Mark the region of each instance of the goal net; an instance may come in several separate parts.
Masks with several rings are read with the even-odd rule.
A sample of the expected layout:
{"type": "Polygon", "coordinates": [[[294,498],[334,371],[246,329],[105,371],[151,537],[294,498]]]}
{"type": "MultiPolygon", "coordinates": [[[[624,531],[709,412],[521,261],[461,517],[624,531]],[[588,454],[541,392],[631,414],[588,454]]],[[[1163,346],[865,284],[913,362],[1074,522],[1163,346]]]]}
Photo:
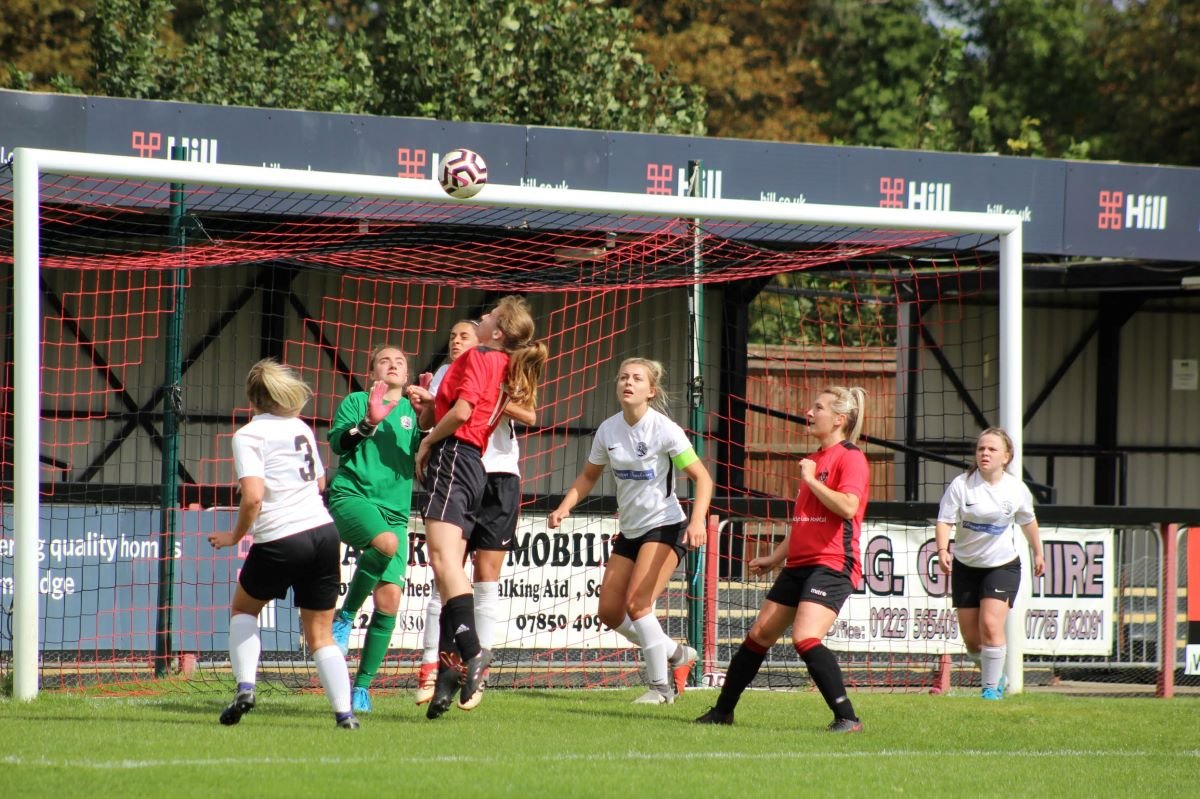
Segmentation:
{"type": "MultiPolygon", "coordinates": [[[[981,214],[879,214],[798,206],[488,186],[476,201],[450,201],[429,182],[80,156],[37,175],[39,269],[22,273],[21,185],[0,170],[0,259],[6,369],[0,399],[4,496],[0,559],[0,673],[21,662],[20,596],[36,596],[37,680],[46,689],[160,690],[172,685],[227,687],[229,601],[246,548],[213,554],[205,536],[234,526],[237,501],[230,438],[251,417],[243,383],[250,364],[269,355],[298,368],[316,395],[301,415],[316,431],[327,470],[338,466],[324,439],[340,399],[365,387],[368,350],[392,342],[410,354],[412,376],[446,362],[448,330],[459,319],[480,317],[504,293],[525,294],[550,352],[535,426],[519,429],[523,497],[517,544],[502,571],[500,616],[491,686],[626,686],[641,682],[639,653],[597,619],[597,594],[618,522],[607,476],[561,530],[549,530],[545,520],[584,463],[596,425],[618,410],[613,383],[621,359],[642,355],[665,363],[673,417],[687,429],[717,485],[709,543],[678,569],[656,610],[668,633],[702,651],[693,681],[714,683],[747,632],[773,578],[750,577],[744,562],[772,547],[787,530],[803,455],[815,449],[803,415],[819,388],[858,384],[868,391],[863,447],[871,465],[871,500],[893,517],[869,511],[862,536],[865,580],[829,634],[853,685],[930,688],[948,657],[961,666],[961,638],[933,552],[933,522],[895,511],[906,503],[934,502],[967,460],[982,420],[995,424],[1003,398],[996,288],[999,237],[981,214]],[[33,427],[19,419],[22,299],[35,279],[40,396],[33,427]],[[36,439],[36,534],[21,535],[21,443],[36,439]],[[21,540],[36,548],[35,571],[20,572],[21,540]],[[949,442],[936,452],[912,446],[917,439],[949,442]]],[[[376,688],[413,688],[432,578],[419,514],[409,524],[408,577],[393,643],[376,688]]],[[[316,680],[291,598],[270,603],[261,616],[264,684],[303,689],[316,680]]],[[[760,685],[805,685],[807,675],[786,638],[768,654],[760,685]]],[[[351,636],[351,670],[370,610],[369,600],[351,636]]],[[[347,548],[341,566],[348,583],[358,554],[347,548]]]]}

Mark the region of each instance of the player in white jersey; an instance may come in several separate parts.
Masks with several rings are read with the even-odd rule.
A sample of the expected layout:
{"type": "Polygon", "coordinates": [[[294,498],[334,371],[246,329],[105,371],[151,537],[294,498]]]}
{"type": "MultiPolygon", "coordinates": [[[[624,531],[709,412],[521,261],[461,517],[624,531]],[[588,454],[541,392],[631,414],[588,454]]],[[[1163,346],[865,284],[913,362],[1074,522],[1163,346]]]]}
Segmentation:
{"type": "Polygon", "coordinates": [[[714,483],[681,428],[666,415],[667,397],[661,385],[663,368],[657,361],[631,357],[620,364],[616,386],[621,412],[604,421],[597,430],[587,462],[556,510],[549,515],[548,526],[557,529],[579,501],[588,495],[608,465],[616,480],[620,530],[605,570],[599,601],[600,620],[642,649],[651,688],[634,701],[640,704],[670,704],[682,689],[697,651],[668,637],[654,614],[655,604],[687,549],[699,547],[705,542],[707,517],[714,483]],[[674,469],[682,470],[695,484],[695,496],[689,521],[674,492],[674,469]]]}
{"type": "Polygon", "coordinates": [[[1022,481],[1004,471],[1013,458],[1012,440],[1002,428],[985,429],[977,439],[974,468],[951,481],[940,503],[935,532],[940,569],[952,579],[952,599],[968,654],[980,665],[983,699],[1003,699],[1002,673],[1006,655],[1005,622],[1019,590],[1021,572],[1013,524],[1020,527],[1031,549],[1034,577],[1044,572],[1044,560],[1031,492],[1022,481]],[[949,547],[951,529],[955,531],[953,554],[949,547]]]}
{"type": "MultiPolygon", "coordinates": [[[[526,425],[535,424],[536,416],[532,409],[511,402],[506,405],[503,418],[490,438],[481,458],[488,478],[468,543],[467,551],[474,561],[472,580],[476,629],[481,647],[490,655],[494,644],[499,604],[499,577],[505,558],[515,545],[521,493],[518,444],[514,420],[526,425]]],[[[442,599],[435,585],[426,606],[422,658],[415,701],[420,706],[433,699],[437,675],[442,599]]],[[[451,364],[462,352],[478,346],[475,321],[466,320],[455,324],[451,330],[448,353],[451,364]]],[[[430,379],[428,389],[434,397],[450,365],[444,363],[430,379]]],[[[473,708],[482,695],[477,691],[473,708]]]]}
{"type": "Polygon", "coordinates": [[[241,501],[234,531],[209,534],[208,541],[216,549],[235,546],[248,533],[254,538],[241,570],[232,603],[229,637],[231,663],[237,686],[234,700],[220,715],[221,724],[234,725],[255,705],[255,681],[261,649],[257,617],[271,599],[286,597],[289,587],[299,610],[305,639],[339,728],[356,729],[360,724],[352,713],[349,674],[343,654],[333,642],[330,630],[340,584],[340,544],[335,526],[320,496],[326,478],[312,429],[297,416],[312,394],[308,386],[290,369],[268,358],[253,365],[246,379],[247,395],[255,416],[233,435],[234,466],[240,482],[241,501]]]}

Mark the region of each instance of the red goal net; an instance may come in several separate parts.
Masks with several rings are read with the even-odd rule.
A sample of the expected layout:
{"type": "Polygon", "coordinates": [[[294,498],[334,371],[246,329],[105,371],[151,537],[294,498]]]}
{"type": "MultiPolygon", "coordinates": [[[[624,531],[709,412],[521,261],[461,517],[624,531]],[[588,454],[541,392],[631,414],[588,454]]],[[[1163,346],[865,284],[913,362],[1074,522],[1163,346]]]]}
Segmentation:
{"type": "MultiPolygon", "coordinates": [[[[458,319],[476,318],[504,293],[526,294],[550,352],[536,425],[519,430],[523,499],[518,544],[501,573],[502,619],[491,677],[492,686],[623,686],[640,682],[638,653],[597,621],[596,592],[617,526],[611,485],[604,481],[564,528],[550,531],[544,521],[583,464],[596,426],[618,409],[612,385],[621,359],[642,355],[665,363],[674,419],[687,429],[717,483],[712,544],[679,568],[657,610],[669,634],[692,641],[705,657],[694,678],[718,674],[748,629],[771,581],[749,576],[743,564],[784,534],[798,484],[798,459],[816,447],[806,434],[805,409],[823,385],[862,385],[868,395],[864,447],[871,465],[873,503],[931,502],[966,460],[981,417],[996,411],[994,242],[942,233],[610,215],[146,183],[67,176],[43,178],[41,189],[41,526],[38,552],[41,684],[49,689],[97,685],[117,689],[228,685],[228,604],[244,550],[214,555],[203,543],[208,532],[233,528],[237,502],[230,439],[251,414],[242,389],[249,365],[269,355],[297,367],[316,393],[303,415],[316,431],[327,469],[338,464],[323,442],[339,400],[365,385],[368,350],[395,341],[410,355],[413,375],[444,363],[448,331],[458,319]],[[944,360],[958,365],[979,405],[967,408],[944,360]],[[956,442],[937,453],[912,447],[915,438],[956,442]]],[[[831,635],[855,684],[928,687],[942,658],[962,655],[953,612],[923,553],[933,528],[919,520],[880,519],[869,513],[863,536],[867,579],[831,635]],[[895,579],[910,587],[898,603],[895,579]]],[[[0,302],[7,364],[0,397],[4,526],[0,534],[0,609],[9,614],[13,595],[12,446],[15,435],[12,404],[12,196],[10,179],[0,171],[0,302]]],[[[409,579],[391,651],[377,683],[380,688],[413,686],[431,577],[419,517],[409,528],[409,579]]],[[[262,615],[263,681],[294,688],[313,684],[291,599],[273,602],[262,615]]],[[[805,672],[785,639],[767,658],[762,684],[804,685],[805,672]]],[[[11,663],[11,628],[0,620],[0,672],[11,663]]],[[[358,553],[346,550],[342,574],[348,580],[358,553]]]]}

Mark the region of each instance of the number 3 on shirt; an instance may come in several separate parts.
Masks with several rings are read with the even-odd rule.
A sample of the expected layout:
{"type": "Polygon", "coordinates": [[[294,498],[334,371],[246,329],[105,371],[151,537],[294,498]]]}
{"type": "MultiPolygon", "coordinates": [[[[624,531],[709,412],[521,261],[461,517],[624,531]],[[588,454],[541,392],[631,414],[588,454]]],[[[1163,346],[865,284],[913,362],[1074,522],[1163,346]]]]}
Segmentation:
{"type": "Polygon", "coordinates": [[[297,435],[294,440],[296,452],[303,452],[306,465],[306,468],[299,469],[300,477],[307,482],[312,481],[316,478],[315,467],[315,463],[312,445],[308,438],[303,435],[297,435]]]}

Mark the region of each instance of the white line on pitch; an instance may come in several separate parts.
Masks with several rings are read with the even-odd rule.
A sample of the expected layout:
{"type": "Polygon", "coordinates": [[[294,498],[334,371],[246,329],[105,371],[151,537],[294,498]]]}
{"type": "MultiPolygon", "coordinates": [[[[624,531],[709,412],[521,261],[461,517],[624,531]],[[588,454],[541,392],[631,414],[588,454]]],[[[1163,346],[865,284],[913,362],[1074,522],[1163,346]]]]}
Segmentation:
{"type": "MultiPolygon", "coordinates": [[[[628,752],[622,753],[565,753],[524,758],[530,762],[545,763],[604,760],[611,761],[752,761],[823,758],[828,759],[946,757],[994,757],[1039,759],[1111,757],[1118,758],[1166,757],[1173,758],[1200,758],[1200,751],[1162,752],[1063,749],[1043,751],[975,750],[938,751],[914,750],[840,751],[821,752],[793,751],[759,753],[739,752],[667,753],[628,752]]],[[[299,758],[277,757],[89,760],[37,757],[27,758],[16,755],[0,756],[0,764],[15,766],[108,770],[249,765],[257,766],[311,764],[317,763],[336,767],[376,762],[379,758],[363,757],[333,757],[299,758]]],[[[521,759],[508,755],[502,756],[432,755],[406,758],[389,757],[388,762],[394,764],[469,764],[508,763],[521,759]]]]}

